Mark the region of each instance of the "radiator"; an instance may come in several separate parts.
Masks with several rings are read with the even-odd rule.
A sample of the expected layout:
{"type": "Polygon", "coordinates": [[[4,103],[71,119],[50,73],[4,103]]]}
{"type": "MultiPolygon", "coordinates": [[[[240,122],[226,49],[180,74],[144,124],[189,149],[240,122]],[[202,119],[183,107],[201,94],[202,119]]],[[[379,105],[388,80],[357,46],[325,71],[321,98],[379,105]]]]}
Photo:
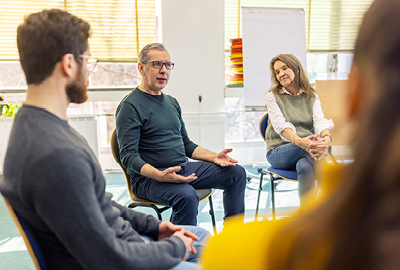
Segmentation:
{"type": "MultiPolygon", "coordinates": [[[[71,127],[78,131],[82,136],[84,136],[97,158],[99,157],[98,134],[97,120],[97,116],[78,116],[74,117],[68,117],[68,121],[71,127]]],[[[4,172],[3,171],[3,167],[8,141],[9,136],[14,118],[15,117],[0,117],[0,173],[4,172]]]]}

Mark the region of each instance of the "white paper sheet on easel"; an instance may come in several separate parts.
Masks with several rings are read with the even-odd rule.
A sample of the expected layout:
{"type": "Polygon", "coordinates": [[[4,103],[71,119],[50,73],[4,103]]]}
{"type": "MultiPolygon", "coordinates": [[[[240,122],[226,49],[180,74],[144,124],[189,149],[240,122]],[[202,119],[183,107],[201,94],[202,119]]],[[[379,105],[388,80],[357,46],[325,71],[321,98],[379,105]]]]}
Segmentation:
{"type": "Polygon", "coordinates": [[[304,9],[272,8],[242,7],[243,29],[243,60],[245,107],[260,107],[265,106],[265,95],[271,87],[271,74],[269,66],[272,58],[279,54],[287,53],[295,55],[306,70],[306,45],[305,22],[305,14],[304,9]]]}

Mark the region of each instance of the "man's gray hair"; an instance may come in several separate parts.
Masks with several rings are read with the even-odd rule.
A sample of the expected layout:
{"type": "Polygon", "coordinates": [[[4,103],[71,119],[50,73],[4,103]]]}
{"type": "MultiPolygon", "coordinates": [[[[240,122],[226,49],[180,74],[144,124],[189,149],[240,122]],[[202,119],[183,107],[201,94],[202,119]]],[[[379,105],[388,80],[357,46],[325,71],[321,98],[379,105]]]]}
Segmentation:
{"type": "Polygon", "coordinates": [[[140,63],[147,62],[149,59],[149,51],[155,49],[161,51],[167,51],[162,43],[150,43],[143,47],[139,54],[138,59],[138,63],[140,63]]]}

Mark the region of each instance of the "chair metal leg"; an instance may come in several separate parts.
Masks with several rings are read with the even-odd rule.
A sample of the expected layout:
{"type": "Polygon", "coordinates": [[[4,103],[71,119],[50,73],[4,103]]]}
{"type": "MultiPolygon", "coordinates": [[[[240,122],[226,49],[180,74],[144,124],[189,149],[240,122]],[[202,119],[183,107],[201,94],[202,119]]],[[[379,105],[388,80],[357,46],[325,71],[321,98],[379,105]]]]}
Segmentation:
{"type": "Polygon", "coordinates": [[[164,211],[169,209],[171,207],[165,207],[159,208],[156,206],[152,204],[146,204],[134,203],[130,203],[127,207],[132,209],[136,207],[149,207],[153,209],[154,209],[157,214],[158,219],[161,221],[162,221],[162,215],[161,215],[164,211]]]}
{"type": "Polygon", "coordinates": [[[276,220],[275,206],[274,189],[275,189],[274,184],[274,180],[275,180],[272,174],[270,172],[270,179],[271,191],[271,195],[272,211],[272,216],[273,220],[276,220]]]}
{"type": "Polygon", "coordinates": [[[161,222],[162,220],[162,218],[161,213],[157,207],[153,205],[152,204],[152,207],[157,213],[158,218],[161,222]]]}
{"type": "Polygon", "coordinates": [[[260,179],[259,183],[258,194],[256,208],[255,216],[255,220],[256,222],[258,217],[259,205],[260,197],[262,189],[262,185],[264,173],[262,170],[260,173],[260,179]]]}
{"type": "Polygon", "coordinates": [[[213,227],[214,235],[217,235],[216,224],[214,212],[212,200],[212,196],[209,196],[209,202],[210,208],[209,213],[211,217],[213,227]]]}

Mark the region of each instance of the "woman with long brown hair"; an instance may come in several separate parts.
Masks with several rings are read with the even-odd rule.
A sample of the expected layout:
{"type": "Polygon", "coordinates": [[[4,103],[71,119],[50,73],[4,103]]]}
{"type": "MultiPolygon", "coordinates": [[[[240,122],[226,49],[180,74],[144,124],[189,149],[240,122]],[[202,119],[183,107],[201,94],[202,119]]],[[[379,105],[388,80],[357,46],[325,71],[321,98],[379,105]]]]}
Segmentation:
{"type": "Polygon", "coordinates": [[[298,189],[301,205],[307,193],[314,194],[315,184],[314,169],[316,161],[322,159],[332,140],[330,133],[334,126],[332,120],[325,119],[319,98],[314,89],[310,84],[306,73],[300,61],[293,54],[280,54],[272,59],[270,63],[272,87],[265,97],[267,110],[269,115],[267,128],[265,134],[265,138],[267,145],[267,152],[266,156],[269,163],[277,169],[290,170],[296,170],[298,178],[298,189]]]}
{"type": "Polygon", "coordinates": [[[327,270],[346,269],[357,270],[372,269],[376,270],[399,269],[400,261],[400,113],[400,1],[386,0],[375,0],[364,16],[354,50],[354,60],[349,79],[349,117],[357,123],[353,128],[352,135],[354,161],[339,174],[327,170],[326,175],[329,180],[339,180],[337,187],[330,191],[315,205],[302,211],[297,217],[276,222],[269,221],[227,225],[223,232],[211,241],[204,261],[205,269],[212,269],[220,261],[225,263],[226,269],[247,269],[300,270],[327,270]],[[218,250],[217,255],[212,255],[218,250]]]}

